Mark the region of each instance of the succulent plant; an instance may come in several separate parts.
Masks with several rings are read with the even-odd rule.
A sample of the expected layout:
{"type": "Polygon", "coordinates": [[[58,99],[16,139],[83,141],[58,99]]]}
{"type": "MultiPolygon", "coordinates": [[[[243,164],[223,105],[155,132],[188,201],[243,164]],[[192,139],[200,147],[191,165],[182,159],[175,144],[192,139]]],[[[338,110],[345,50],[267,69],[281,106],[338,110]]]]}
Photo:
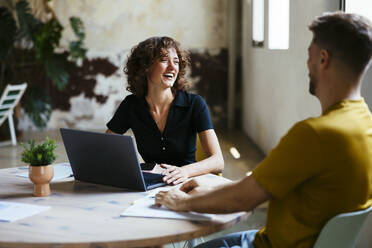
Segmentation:
{"type": "Polygon", "coordinates": [[[23,148],[24,146],[24,150],[22,153],[22,161],[31,165],[32,166],[41,166],[48,165],[54,162],[56,158],[55,150],[57,146],[54,139],[49,139],[51,138],[47,137],[46,138],[43,142],[39,144],[35,144],[35,141],[32,139],[28,141],[28,145],[22,143],[23,148]]]}

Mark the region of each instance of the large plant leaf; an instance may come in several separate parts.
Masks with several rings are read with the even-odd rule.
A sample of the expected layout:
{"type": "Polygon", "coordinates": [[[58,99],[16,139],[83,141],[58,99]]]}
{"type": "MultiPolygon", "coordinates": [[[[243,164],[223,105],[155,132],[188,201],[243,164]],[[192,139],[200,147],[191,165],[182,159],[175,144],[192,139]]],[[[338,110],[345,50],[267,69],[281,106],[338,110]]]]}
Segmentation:
{"type": "Polygon", "coordinates": [[[70,24],[75,34],[78,38],[78,40],[76,41],[71,41],[69,45],[71,59],[76,62],[79,58],[83,59],[85,58],[87,49],[84,48],[84,44],[83,44],[85,37],[84,25],[80,18],[75,17],[72,17],[68,20],[70,20],[70,24]]]}
{"type": "Polygon", "coordinates": [[[48,59],[54,52],[54,49],[59,46],[60,38],[61,40],[61,35],[63,28],[58,21],[54,18],[50,19],[47,23],[43,25],[39,32],[35,34],[34,40],[35,54],[37,59],[42,60],[48,59]]]}
{"type": "Polygon", "coordinates": [[[65,57],[61,54],[53,54],[52,56],[48,58],[45,64],[45,66],[48,77],[54,81],[59,90],[63,90],[65,88],[69,81],[69,74],[67,68],[68,65],[65,57]]]}
{"type": "Polygon", "coordinates": [[[24,106],[23,104],[22,106],[35,125],[36,126],[41,129],[46,127],[47,123],[50,118],[51,112],[52,111],[51,106],[51,101],[50,97],[40,88],[35,87],[31,88],[27,88],[27,95],[25,98],[24,106]]]}
{"type": "Polygon", "coordinates": [[[29,6],[28,2],[23,0],[18,2],[17,1],[16,8],[19,24],[19,34],[20,38],[25,38],[30,41],[34,40],[34,35],[40,30],[42,26],[42,22],[34,17],[31,13],[31,10],[29,6]]]}
{"type": "Polygon", "coordinates": [[[83,46],[83,42],[81,41],[71,41],[69,45],[71,59],[74,61],[75,61],[80,58],[84,59],[85,58],[87,49],[86,50],[83,46]]]}
{"type": "Polygon", "coordinates": [[[85,35],[84,25],[80,18],[76,17],[70,17],[70,24],[75,34],[81,42],[83,39],[84,41],[85,35]]]}
{"type": "Polygon", "coordinates": [[[7,56],[13,44],[17,31],[17,27],[12,15],[7,8],[1,7],[0,10],[0,61],[3,61],[7,56]]]}

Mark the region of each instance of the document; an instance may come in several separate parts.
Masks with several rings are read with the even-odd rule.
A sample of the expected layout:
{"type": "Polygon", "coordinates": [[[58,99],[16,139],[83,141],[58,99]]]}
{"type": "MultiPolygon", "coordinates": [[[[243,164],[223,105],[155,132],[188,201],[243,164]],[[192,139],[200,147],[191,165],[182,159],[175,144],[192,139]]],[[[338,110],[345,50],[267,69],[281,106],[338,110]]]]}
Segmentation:
{"type": "MultiPolygon", "coordinates": [[[[132,205],[122,212],[120,216],[140,217],[151,218],[179,219],[187,220],[202,221],[225,222],[229,220],[234,219],[246,214],[246,212],[240,212],[228,214],[204,214],[193,212],[179,212],[171,210],[163,206],[159,207],[155,206],[155,196],[158,192],[162,191],[166,191],[178,186],[164,186],[166,187],[161,187],[151,190],[146,196],[136,200],[132,204],[132,205]]],[[[203,177],[209,176],[213,176],[211,175],[206,175],[203,177]]]]}
{"type": "Polygon", "coordinates": [[[10,222],[25,218],[39,213],[46,210],[50,209],[50,206],[43,206],[12,202],[4,201],[0,201],[0,222],[10,222]]]}
{"type": "Polygon", "coordinates": [[[201,221],[209,221],[213,219],[214,215],[210,214],[203,214],[191,212],[178,212],[170,210],[163,206],[159,207],[155,205],[154,197],[153,193],[137,200],[129,207],[121,213],[121,216],[142,217],[155,218],[178,219],[192,220],[201,221]]]}
{"type": "MultiPolygon", "coordinates": [[[[55,181],[62,179],[67,178],[73,175],[71,167],[69,163],[59,163],[53,165],[54,171],[54,176],[52,180],[51,180],[52,182],[55,181]]],[[[20,177],[24,177],[28,178],[29,176],[29,174],[28,169],[27,171],[17,174],[16,175],[20,177]]],[[[23,170],[28,168],[28,166],[26,167],[20,167],[20,169],[24,169],[23,170]]]]}

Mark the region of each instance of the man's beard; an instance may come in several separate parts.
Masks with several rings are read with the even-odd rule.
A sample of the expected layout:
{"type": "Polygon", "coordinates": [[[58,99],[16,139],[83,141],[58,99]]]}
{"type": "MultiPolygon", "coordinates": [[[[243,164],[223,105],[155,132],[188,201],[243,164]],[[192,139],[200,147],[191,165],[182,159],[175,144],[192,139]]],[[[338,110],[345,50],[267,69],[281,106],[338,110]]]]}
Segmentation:
{"type": "Polygon", "coordinates": [[[310,94],[315,95],[316,87],[317,83],[317,79],[313,76],[309,74],[309,90],[310,94]]]}
{"type": "Polygon", "coordinates": [[[315,95],[315,85],[313,81],[313,80],[310,79],[309,86],[309,90],[310,94],[315,95]]]}

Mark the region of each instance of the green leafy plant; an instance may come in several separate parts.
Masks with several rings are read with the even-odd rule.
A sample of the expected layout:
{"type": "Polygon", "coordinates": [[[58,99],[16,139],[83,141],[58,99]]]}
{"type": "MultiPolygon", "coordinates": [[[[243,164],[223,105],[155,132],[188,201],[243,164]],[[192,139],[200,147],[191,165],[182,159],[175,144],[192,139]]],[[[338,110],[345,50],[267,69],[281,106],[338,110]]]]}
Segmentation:
{"type": "Polygon", "coordinates": [[[83,22],[77,17],[73,17],[69,18],[71,27],[77,39],[69,42],[69,47],[63,52],[57,52],[62,34],[63,28],[54,13],[47,5],[48,0],[41,1],[51,13],[50,18],[44,22],[40,20],[33,15],[28,2],[24,0],[8,0],[6,5],[0,8],[0,94],[8,83],[14,84],[28,82],[28,87],[22,100],[26,114],[30,117],[37,128],[45,128],[50,117],[52,109],[48,90],[52,87],[56,87],[58,90],[63,91],[69,83],[71,63],[75,63],[80,59],[85,59],[86,51],[84,44],[85,35],[83,22]]]}
{"type": "Polygon", "coordinates": [[[24,150],[22,153],[22,161],[33,166],[39,166],[48,165],[54,162],[56,158],[55,150],[57,146],[54,139],[49,139],[49,137],[45,137],[47,138],[40,144],[36,145],[34,140],[32,138],[28,143],[28,147],[27,145],[22,143],[23,148],[24,146],[24,150]]]}

